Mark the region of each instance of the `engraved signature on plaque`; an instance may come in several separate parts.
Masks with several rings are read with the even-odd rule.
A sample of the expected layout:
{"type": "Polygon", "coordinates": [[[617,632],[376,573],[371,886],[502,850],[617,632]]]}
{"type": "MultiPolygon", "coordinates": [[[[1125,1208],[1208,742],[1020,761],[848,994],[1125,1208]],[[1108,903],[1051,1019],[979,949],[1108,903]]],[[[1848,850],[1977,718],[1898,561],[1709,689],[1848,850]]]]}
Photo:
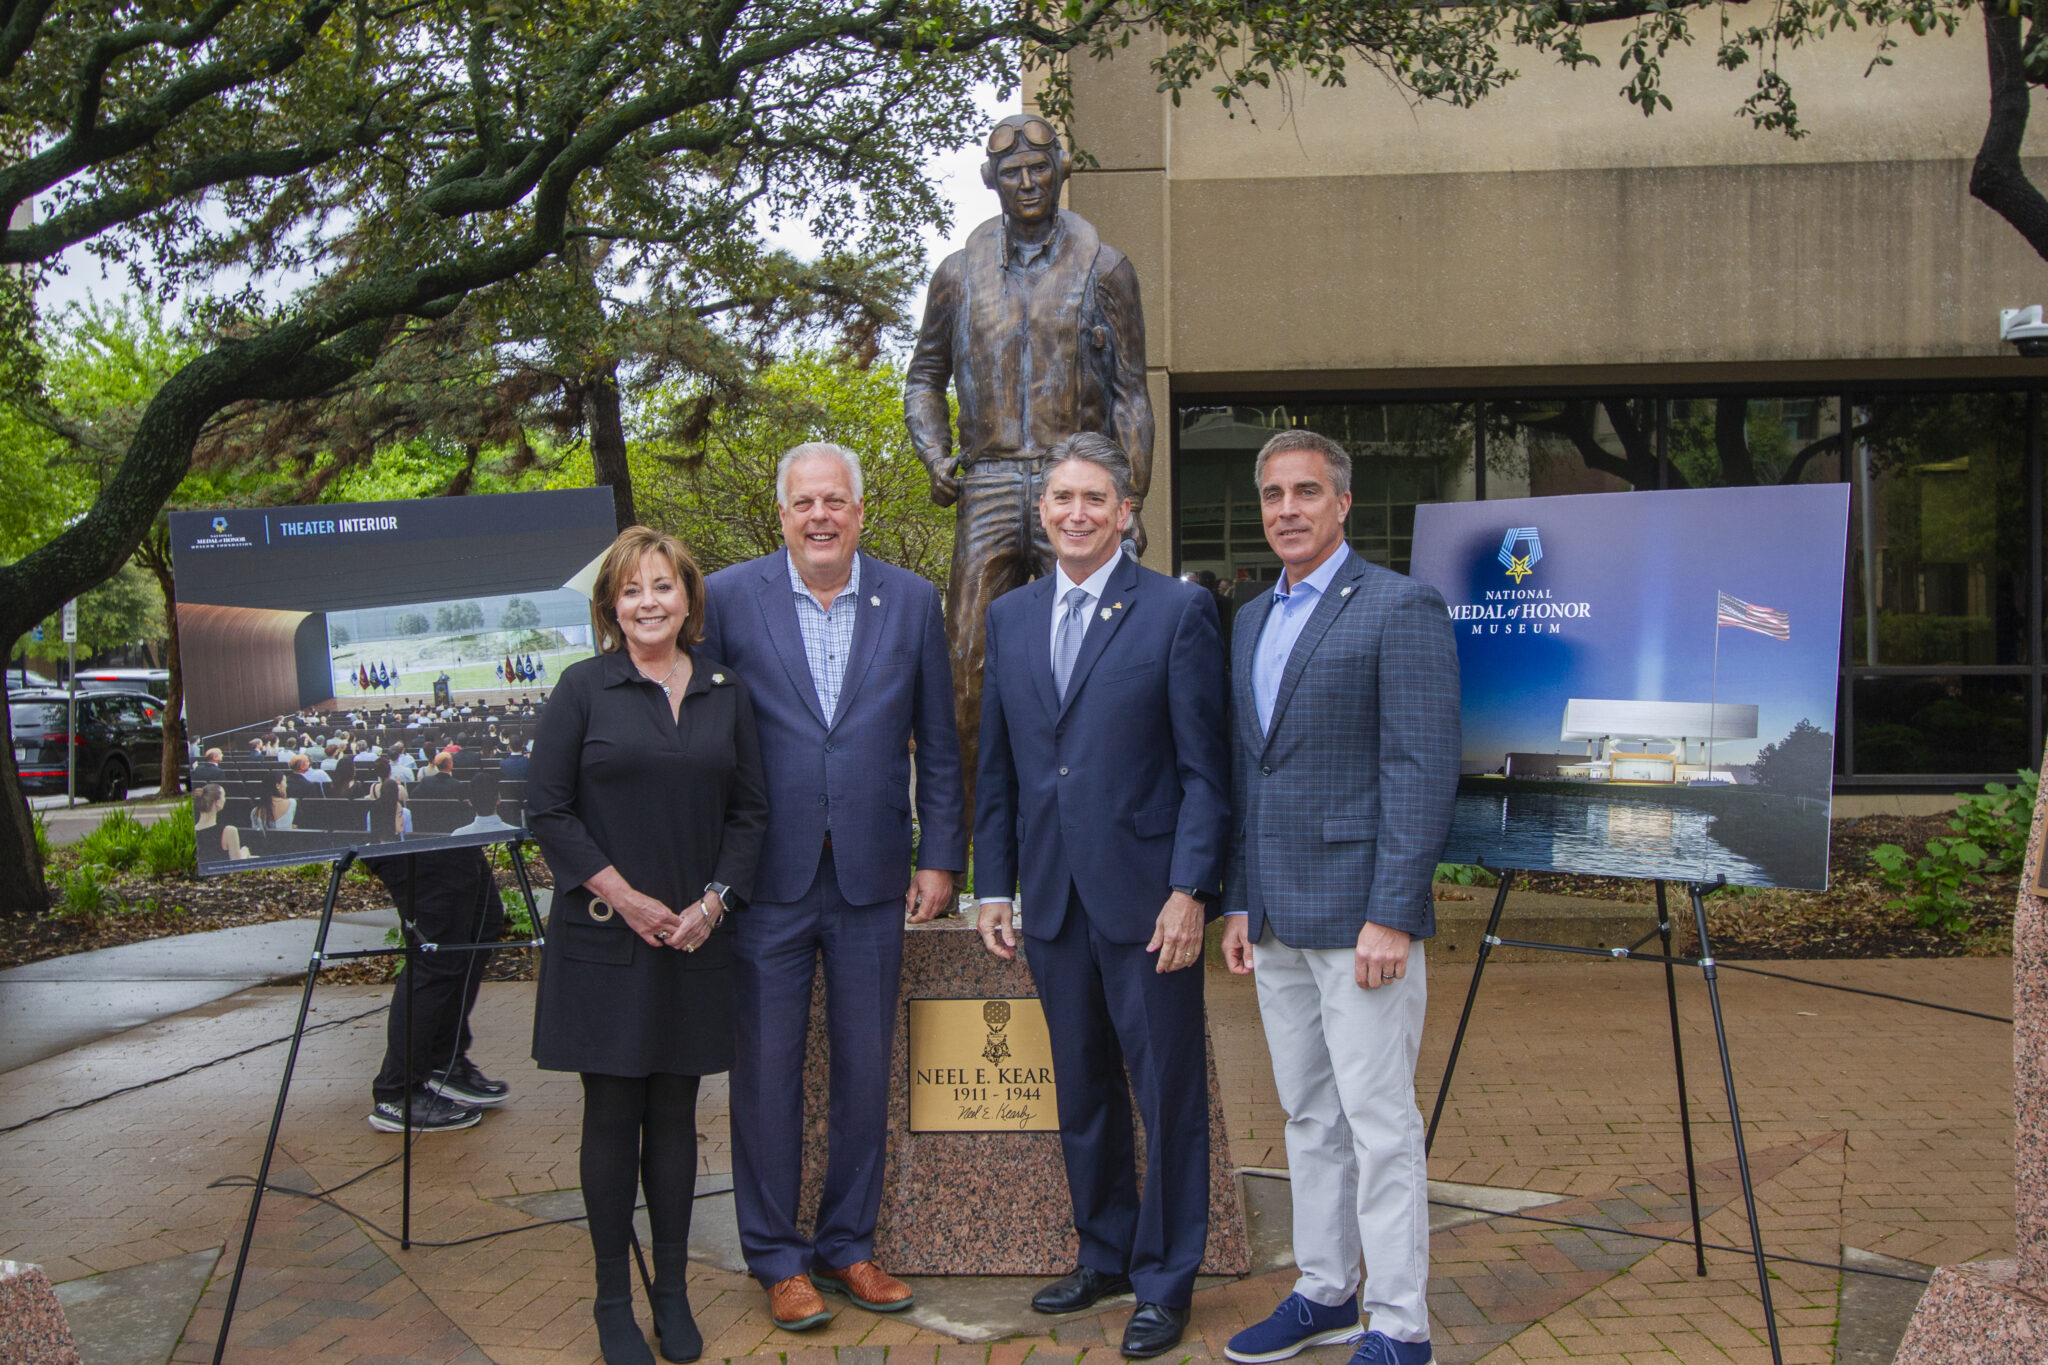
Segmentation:
{"type": "Polygon", "coordinates": [[[1056,1094],[1048,1035],[1040,1001],[1027,999],[910,1000],[908,1037],[910,1129],[914,1132],[975,1131],[1057,1131],[1056,1094]]]}

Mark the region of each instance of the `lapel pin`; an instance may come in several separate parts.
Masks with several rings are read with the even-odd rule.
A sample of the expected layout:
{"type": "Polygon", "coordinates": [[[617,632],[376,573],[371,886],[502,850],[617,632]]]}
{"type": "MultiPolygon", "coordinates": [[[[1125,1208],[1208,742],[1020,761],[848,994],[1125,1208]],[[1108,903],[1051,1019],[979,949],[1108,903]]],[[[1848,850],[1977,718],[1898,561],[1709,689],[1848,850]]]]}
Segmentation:
{"type": "Polygon", "coordinates": [[[711,680],[715,685],[725,683],[725,675],[722,673],[714,673],[711,680]]]}
{"type": "Polygon", "coordinates": [[[881,605],[881,601],[878,595],[870,596],[870,602],[871,606],[878,607],[881,605]]]}
{"type": "Polygon", "coordinates": [[[1340,590],[1340,597],[1347,597],[1352,594],[1353,588],[1348,586],[1340,590]]]}
{"type": "Polygon", "coordinates": [[[1106,620],[1110,619],[1112,612],[1111,608],[1102,608],[1100,614],[1102,619],[1106,620]]]}

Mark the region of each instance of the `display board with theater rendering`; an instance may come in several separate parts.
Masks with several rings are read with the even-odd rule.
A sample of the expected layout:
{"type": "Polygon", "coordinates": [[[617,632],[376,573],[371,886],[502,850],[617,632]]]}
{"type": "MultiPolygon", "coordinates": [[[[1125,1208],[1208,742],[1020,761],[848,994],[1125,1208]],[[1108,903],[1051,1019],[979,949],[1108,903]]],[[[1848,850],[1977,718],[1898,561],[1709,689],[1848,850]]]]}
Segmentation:
{"type": "Polygon", "coordinates": [[[188,733],[194,742],[193,801],[201,873],[334,859],[349,848],[369,855],[506,841],[521,835],[526,754],[548,694],[564,667],[592,653],[588,588],[616,530],[609,491],[587,489],[378,503],[172,513],[172,531],[188,733]]]}

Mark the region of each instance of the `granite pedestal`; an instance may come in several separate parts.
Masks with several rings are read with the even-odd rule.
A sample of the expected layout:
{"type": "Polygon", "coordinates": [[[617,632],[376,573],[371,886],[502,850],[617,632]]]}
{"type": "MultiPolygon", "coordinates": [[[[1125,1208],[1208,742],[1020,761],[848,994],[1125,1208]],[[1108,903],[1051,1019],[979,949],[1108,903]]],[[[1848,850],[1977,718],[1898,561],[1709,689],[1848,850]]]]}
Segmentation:
{"type": "MultiPolygon", "coordinates": [[[[1074,1267],[1079,1253],[1057,1132],[912,1132],[909,1127],[907,1002],[914,999],[1033,998],[1036,990],[1022,953],[1008,964],[989,955],[970,923],[950,919],[908,929],[892,1051],[885,1187],[877,1230],[876,1259],[889,1272],[901,1275],[1061,1275],[1074,1267]]],[[[1212,1047],[1208,1059],[1210,1150],[1210,1214],[1203,1274],[1240,1275],[1251,1269],[1242,1213],[1220,1105],[1212,1047]]],[[[824,1028],[822,972],[815,988],[805,1075],[805,1157],[800,1211],[806,1227],[817,1206],[824,1173],[829,1047],[824,1028]]]]}
{"type": "Polygon", "coordinates": [[[2043,816],[2048,807],[2048,785],[2044,785],[2035,810],[2014,925],[2014,1038],[2016,1226],[2016,1259],[1939,1268],[1923,1297],[1898,1351],[1894,1365],[2037,1365],[2048,1360],[2048,903],[2034,893],[2043,856],[2043,816]]]}
{"type": "Polygon", "coordinates": [[[80,1359],[52,1284],[39,1266],[0,1259],[0,1360],[10,1365],[80,1365],[80,1359]]]}

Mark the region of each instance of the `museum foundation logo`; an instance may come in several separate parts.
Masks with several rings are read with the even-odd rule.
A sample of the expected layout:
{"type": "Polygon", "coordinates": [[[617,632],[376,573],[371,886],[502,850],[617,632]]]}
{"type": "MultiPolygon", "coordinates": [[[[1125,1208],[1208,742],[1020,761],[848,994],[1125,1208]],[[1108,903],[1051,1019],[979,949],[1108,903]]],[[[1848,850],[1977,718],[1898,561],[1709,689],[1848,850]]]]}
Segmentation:
{"type": "Polygon", "coordinates": [[[1511,528],[1505,533],[1497,558],[1505,568],[1505,572],[1520,587],[1543,556],[1538,529],[1534,527],[1511,528]],[[1517,546],[1526,544],[1526,552],[1519,555],[1515,553],[1517,546]]]}
{"type": "Polygon", "coordinates": [[[1514,587],[1480,588],[1480,601],[1447,602],[1448,616],[1475,635],[1533,636],[1565,634],[1567,625],[1592,619],[1591,602],[1555,600],[1552,587],[1538,587],[1527,582],[1544,556],[1539,530],[1531,525],[1506,529],[1493,558],[1513,581],[1514,587]]]}
{"type": "Polygon", "coordinates": [[[1013,1054],[1011,1050],[1005,1031],[1011,1017],[1011,1007],[1008,1001],[998,999],[985,1002],[982,1011],[983,1019],[988,1031],[986,1043],[980,1055],[992,1065],[999,1065],[1013,1054]]]}
{"type": "Polygon", "coordinates": [[[188,548],[195,550],[207,549],[250,548],[253,543],[248,537],[231,531],[229,517],[224,514],[214,514],[205,522],[207,533],[196,537],[188,548]]]}

